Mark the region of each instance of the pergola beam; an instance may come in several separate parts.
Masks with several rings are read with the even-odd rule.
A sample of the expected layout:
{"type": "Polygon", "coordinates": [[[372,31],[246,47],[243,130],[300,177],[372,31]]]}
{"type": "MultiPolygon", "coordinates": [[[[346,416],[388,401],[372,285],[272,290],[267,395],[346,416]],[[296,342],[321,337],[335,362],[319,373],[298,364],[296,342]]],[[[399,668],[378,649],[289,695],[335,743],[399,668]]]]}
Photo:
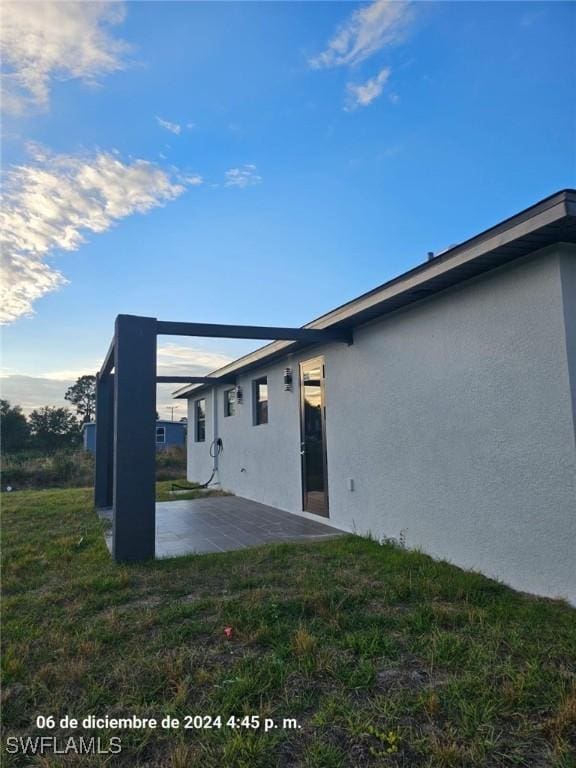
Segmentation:
{"type": "Polygon", "coordinates": [[[102,378],[107,374],[111,372],[114,366],[115,354],[115,336],[111,342],[107,353],[99,373],[102,378]]]}
{"type": "Polygon", "coordinates": [[[217,384],[236,384],[236,376],[209,377],[195,376],[157,376],[156,379],[157,383],[169,383],[192,384],[219,385],[217,384]]]}
{"type": "Polygon", "coordinates": [[[341,342],[352,343],[352,331],[345,329],[319,329],[234,325],[157,321],[157,334],[162,335],[176,335],[219,338],[234,338],[264,340],[289,340],[310,343],[341,342]]]}

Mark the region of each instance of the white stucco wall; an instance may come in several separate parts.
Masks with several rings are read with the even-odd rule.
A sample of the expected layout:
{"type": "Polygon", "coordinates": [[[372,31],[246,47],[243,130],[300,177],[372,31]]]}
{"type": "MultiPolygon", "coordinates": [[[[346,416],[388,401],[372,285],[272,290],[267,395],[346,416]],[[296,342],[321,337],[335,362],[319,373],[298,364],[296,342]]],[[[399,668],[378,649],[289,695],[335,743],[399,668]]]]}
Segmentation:
{"type": "MultiPolygon", "coordinates": [[[[223,487],[239,495],[290,511],[301,511],[299,407],[297,387],[291,393],[283,391],[283,372],[286,362],[263,369],[261,373],[244,376],[239,379],[244,395],[244,404],[236,406],[236,415],[224,418],[223,392],[229,387],[218,387],[218,435],[223,439],[224,449],[219,458],[219,478],[223,487]],[[251,396],[251,382],[260,375],[267,375],[269,390],[269,424],[254,426],[251,396]]],[[[207,403],[206,443],[195,443],[193,399],[189,400],[188,461],[188,479],[206,481],[211,476],[213,460],[209,455],[209,445],[214,438],[212,396],[210,392],[205,395],[207,403]]]]}
{"type": "Polygon", "coordinates": [[[568,362],[568,372],[572,401],[573,416],[575,427],[575,442],[576,440],[576,246],[565,246],[560,251],[560,258],[566,337],[566,351],[568,362]]]}
{"type": "MultiPolygon", "coordinates": [[[[330,523],[344,529],[405,539],[407,545],[497,578],[518,589],[576,600],[576,451],[571,388],[574,384],[576,328],[567,329],[576,319],[566,304],[575,300],[576,277],[574,249],[556,247],[520,260],[356,330],[354,345],[330,344],[240,377],[245,399],[234,417],[223,418],[223,387],[218,392],[218,433],[225,443],[219,466],[222,486],[240,495],[295,512],[301,512],[299,397],[297,383],[292,393],[283,391],[282,374],[287,363],[297,372],[299,361],[324,354],[326,362],[326,405],[330,523]],[[269,386],[269,424],[252,426],[251,379],[267,374],[269,386]],[[354,479],[354,491],[348,491],[347,479],[354,479]]],[[[189,479],[208,480],[212,465],[207,449],[213,437],[211,399],[207,394],[207,442],[194,444],[192,401],[189,416],[189,479]]]]}

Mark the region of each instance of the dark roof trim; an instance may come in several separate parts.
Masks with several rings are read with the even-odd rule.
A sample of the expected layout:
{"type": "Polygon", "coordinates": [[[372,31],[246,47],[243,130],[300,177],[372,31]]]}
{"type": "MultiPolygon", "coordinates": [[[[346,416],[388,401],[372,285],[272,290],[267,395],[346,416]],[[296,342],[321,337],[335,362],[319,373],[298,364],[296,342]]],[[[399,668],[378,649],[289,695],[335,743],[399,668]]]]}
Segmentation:
{"type": "MultiPolygon", "coordinates": [[[[566,189],[552,195],[523,211],[370,291],[315,319],[302,327],[315,329],[338,328],[352,328],[384,315],[549,245],[561,242],[576,243],[576,190],[566,189]]],[[[280,357],[306,347],[302,343],[286,341],[274,341],[211,373],[211,377],[218,378],[232,374],[239,374],[254,367],[269,363],[280,357]]],[[[174,393],[175,398],[195,397],[204,387],[200,386],[184,387],[174,393]]]]}

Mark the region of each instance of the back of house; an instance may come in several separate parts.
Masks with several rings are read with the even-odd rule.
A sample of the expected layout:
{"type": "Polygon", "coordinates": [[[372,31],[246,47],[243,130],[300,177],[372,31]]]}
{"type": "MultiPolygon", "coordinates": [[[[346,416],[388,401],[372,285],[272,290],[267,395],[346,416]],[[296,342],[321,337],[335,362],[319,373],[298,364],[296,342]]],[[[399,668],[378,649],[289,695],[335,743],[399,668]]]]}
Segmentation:
{"type": "Polygon", "coordinates": [[[324,517],[340,529],[389,538],[499,579],[518,589],[576,601],[576,192],[567,189],[304,326],[308,328],[349,330],[353,344],[274,342],[212,373],[213,378],[236,378],[236,384],[185,386],[175,396],[188,399],[188,479],[205,481],[215,469],[221,486],[239,495],[298,514],[324,517]],[[218,438],[224,450],[213,450],[218,438]]]}

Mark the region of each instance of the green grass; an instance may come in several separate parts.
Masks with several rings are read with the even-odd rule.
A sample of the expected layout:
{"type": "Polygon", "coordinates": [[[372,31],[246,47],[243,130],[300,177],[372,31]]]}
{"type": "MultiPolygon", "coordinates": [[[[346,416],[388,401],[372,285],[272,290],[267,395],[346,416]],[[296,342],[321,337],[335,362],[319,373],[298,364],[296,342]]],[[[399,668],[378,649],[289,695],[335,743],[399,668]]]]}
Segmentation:
{"type": "Polygon", "coordinates": [[[214,489],[201,489],[197,483],[191,483],[185,480],[180,479],[176,480],[172,480],[161,481],[156,483],[156,497],[157,501],[165,501],[203,498],[207,496],[215,496],[228,495],[226,492],[214,489]],[[187,488],[191,489],[188,491],[184,490],[187,488]]]}
{"type": "MultiPolygon", "coordinates": [[[[277,545],[216,555],[193,556],[135,566],[117,566],[110,561],[88,489],[5,494],[2,522],[3,736],[41,734],[34,724],[37,715],[98,715],[162,717],[256,715],[281,723],[283,718],[297,718],[300,729],[230,729],[121,732],[123,751],[119,756],[18,758],[2,754],[2,766],[147,766],[151,768],[302,766],[306,768],[346,768],[350,766],[533,766],[565,768],[576,765],[576,611],[562,603],[521,595],[493,581],[418,554],[352,536],[320,543],[277,545]],[[233,638],[227,641],[223,629],[233,627],[233,638]]],[[[159,484],[159,498],[164,498],[170,484],[159,484]]]]}
{"type": "MultiPolygon", "coordinates": [[[[45,453],[27,450],[11,454],[3,453],[1,457],[1,480],[0,484],[3,489],[10,485],[15,491],[28,490],[43,490],[49,488],[85,487],[92,484],[94,475],[94,457],[91,453],[80,448],[49,451],[45,453]]],[[[186,449],[182,446],[169,446],[164,450],[156,452],[156,480],[161,481],[178,481],[186,472],[186,449]]],[[[167,489],[170,483],[165,483],[167,489]]]]}

